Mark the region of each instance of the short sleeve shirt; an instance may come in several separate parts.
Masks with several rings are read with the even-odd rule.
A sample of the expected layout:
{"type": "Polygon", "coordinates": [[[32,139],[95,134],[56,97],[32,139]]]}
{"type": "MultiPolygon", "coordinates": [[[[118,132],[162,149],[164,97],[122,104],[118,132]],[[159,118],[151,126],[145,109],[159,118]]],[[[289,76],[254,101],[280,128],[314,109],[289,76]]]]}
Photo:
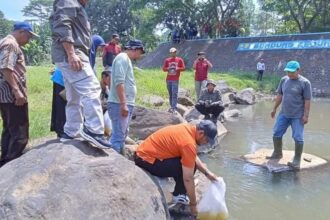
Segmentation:
{"type": "Polygon", "coordinates": [[[21,49],[16,40],[12,35],[9,35],[0,41],[0,103],[14,103],[15,99],[11,87],[5,79],[2,71],[5,69],[11,70],[19,89],[27,99],[26,86],[26,72],[24,55],[21,49]]]}
{"type": "Polygon", "coordinates": [[[304,77],[300,75],[299,75],[297,79],[293,80],[286,76],[282,78],[278,87],[277,92],[278,94],[282,95],[282,108],[281,112],[288,118],[300,118],[303,116],[304,112],[304,106],[305,100],[311,100],[312,96],[311,85],[310,81],[304,77]]]}
{"type": "Polygon", "coordinates": [[[143,142],[139,146],[136,152],[139,157],[145,161],[153,164],[155,161],[157,159],[161,161],[165,159],[176,158],[181,158],[181,164],[186,167],[193,168],[195,167],[195,162],[197,155],[197,144],[195,139],[197,130],[196,126],[191,124],[183,123],[184,124],[173,125],[162,128],[157,131],[151,135],[143,142]]]}

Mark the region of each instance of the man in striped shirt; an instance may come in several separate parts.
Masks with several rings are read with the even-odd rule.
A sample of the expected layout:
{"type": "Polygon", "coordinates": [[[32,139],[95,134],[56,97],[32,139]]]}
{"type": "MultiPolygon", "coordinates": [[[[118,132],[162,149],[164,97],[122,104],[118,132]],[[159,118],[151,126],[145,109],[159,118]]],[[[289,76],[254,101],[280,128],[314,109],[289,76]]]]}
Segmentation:
{"type": "Polygon", "coordinates": [[[25,22],[18,22],[14,24],[13,32],[9,35],[0,41],[0,107],[1,117],[3,121],[3,130],[1,136],[1,150],[0,167],[6,163],[20,156],[27,144],[29,134],[28,107],[26,87],[26,73],[24,55],[20,47],[28,43],[32,38],[38,36],[34,33],[33,33],[31,25],[25,22]]]}

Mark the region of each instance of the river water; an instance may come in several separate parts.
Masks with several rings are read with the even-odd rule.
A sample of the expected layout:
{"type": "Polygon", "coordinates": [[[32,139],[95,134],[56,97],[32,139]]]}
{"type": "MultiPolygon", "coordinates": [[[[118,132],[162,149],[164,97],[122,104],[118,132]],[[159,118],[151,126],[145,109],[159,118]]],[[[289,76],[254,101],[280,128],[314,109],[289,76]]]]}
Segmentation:
{"type": "MultiPolygon", "coordinates": [[[[253,152],[260,148],[272,148],[272,128],[275,121],[269,117],[273,103],[264,101],[251,106],[234,106],[242,112],[242,117],[236,120],[224,122],[229,132],[221,141],[221,147],[216,149],[212,154],[203,156],[202,160],[208,164],[209,168],[217,174],[223,177],[227,185],[226,200],[231,220],[330,220],[330,164],[319,168],[297,172],[270,173],[267,169],[249,164],[237,159],[242,155],[253,152]]],[[[317,99],[313,100],[309,122],[305,128],[305,141],[304,152],[314,154],[330,161],[330,121],[329,117],[330,109],[330,99],[317,99]]],[[[291,129],[288,129],[284,141],[284,149],[294,150],[294,142],[291,137],[291,129]]]]}

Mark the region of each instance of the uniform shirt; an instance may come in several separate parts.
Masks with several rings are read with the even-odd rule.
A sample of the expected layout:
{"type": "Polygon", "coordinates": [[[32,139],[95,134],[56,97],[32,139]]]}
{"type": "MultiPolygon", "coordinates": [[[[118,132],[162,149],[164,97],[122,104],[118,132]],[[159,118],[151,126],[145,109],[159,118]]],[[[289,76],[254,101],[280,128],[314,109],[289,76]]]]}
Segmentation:
{"type": "Polygon", "coordinates": [[[263,70],[264,72],[265,68],[265,63],[259,62],[257,64],[257,70],[263,70]]]}
{"type": "Polygon", "coordinates": [[[53,4],[53,11],[50,18],[50,25],[52,33],[52,50],[51,54],[54,63],[68,62],[68,58],[66,53],[62,44],[64,42],[72,43],[74,47],[76,53],[82,61],[89,62],[89,51],[91,44],[91,30],[86,11],[83,5],[77,0],[55,0],[53,4]]]}
{"type": "Polygon", "coordinates": [[[118,96],[116,87],[120,84],[123,84],[125,89],[126,102],[130,105],[135,105],[135,99],[137,91],[136,90],[136,86],[132,63],[130,59],[127,54],[128,53],[123,52],[116,56],[116,57],[113,62],[111,80],[111,85],[110,89],[108,102],[120,103],[118,96]]]}
{"type": "Polygon", "coordinates": [[[195,76],[195,80],[198,81],[208,80],[207,79],[208,71],[208,67],[209,67],[207,62],[204,60],[198,60],[196,64],[195,76]]]}
{"type": "Polygon", "coordinates": [[[195,125],[185,123],[183,124],[173,125],[162,128],[152,134],[143,142],[138,146],[136,153],[140,158],[149,163],[152,164],[154,163],[156,159],[161,161],[165,159],[180,157],[182,165],[191,168],[195,168],[195,162],[197,155],[197,150],[196,135],[197,129],[195,125]]]}
{"type": "Polygon", "coordinates": [[[288,77],[289,76],[284,76],[281,80],[278,87],[277,92],[278,94],[282,95],[282,107],[281,112],[288,118],[300,118],[303,116],[304,112],[304,104],[305,100],[311,100],[312,96],[311,84],[309,80],[304,77],[300,75],[299,75],[297,79],[293,80],[288,77]]]}
{"type": "Polygon", "coordinates": [[[0,41],[0,103],[14,103],[15,99],[12,90],[12,88],[4,78],[2,71],[5,69],[11,70],[14,75],[14,79],[18,86],[18,88],[27,99],[26,84],[26,72],[24,55],[19,45],[16,40],[12,35],[9,35],[0,41]]]}
{"type": "Polygon", "coordinates": [[[166,80],[169,81],[178,81],[180,77],[180,73],[185,70],[185,65],[183,59],[179,57],[172,57],[165,59],[163,66],[163,71],[165,71],[167,72],[167,76],[166,80]]]}
{"type": "Polygon", "coordinates": [[[215,89],[214,89],[212,93],[209,93],[207,88],[206,88],[202,90],[199,97],[198,101],[211,101],[211,103],[221,101],[222,103],[221,92],[219,90],[215,89]]]}

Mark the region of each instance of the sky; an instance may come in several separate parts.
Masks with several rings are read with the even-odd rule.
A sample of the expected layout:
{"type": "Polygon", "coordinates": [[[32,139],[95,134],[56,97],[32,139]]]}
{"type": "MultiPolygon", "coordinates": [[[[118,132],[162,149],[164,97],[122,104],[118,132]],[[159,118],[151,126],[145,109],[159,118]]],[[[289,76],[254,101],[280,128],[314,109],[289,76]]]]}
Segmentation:
{"type": "Polygon", "coordinates": [[[27,6],[29,2],[29,0],[0,0],[0,9],[4,14],[6,19],[10,20],[19,21],[26,19],[23,15],[23,13],[21,12],[25,5],[26,6],[27,6]]]}

